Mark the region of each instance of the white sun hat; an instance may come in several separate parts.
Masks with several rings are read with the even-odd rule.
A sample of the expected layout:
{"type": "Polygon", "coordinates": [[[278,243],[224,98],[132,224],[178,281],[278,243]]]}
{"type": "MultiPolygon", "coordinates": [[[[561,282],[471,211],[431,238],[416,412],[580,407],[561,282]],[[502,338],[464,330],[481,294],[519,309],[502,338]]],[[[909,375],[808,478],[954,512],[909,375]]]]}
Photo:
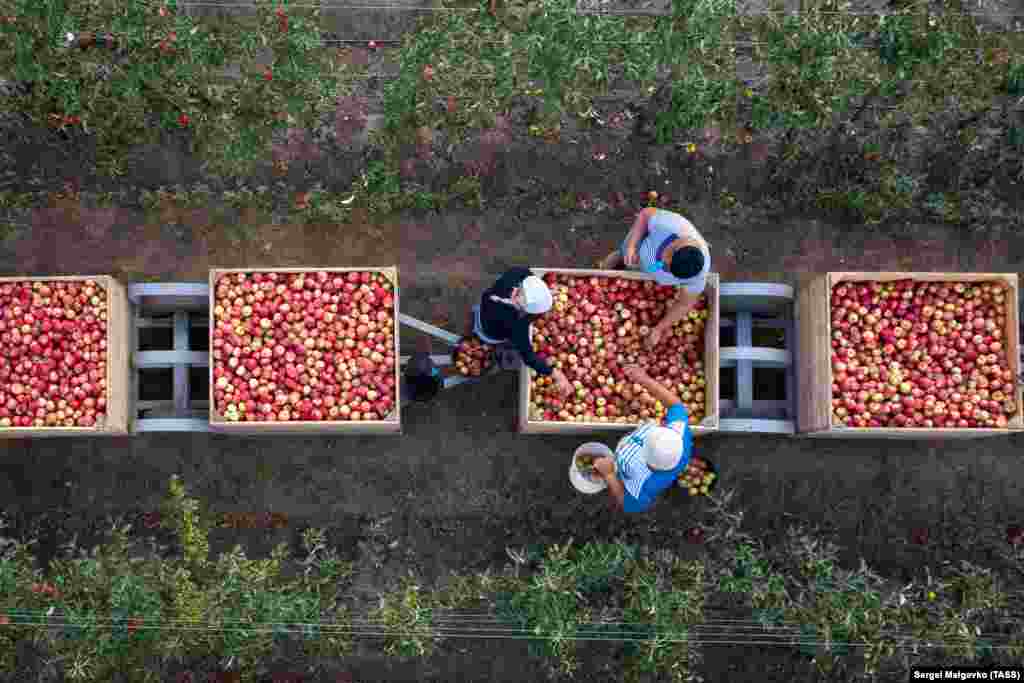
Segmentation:
{"type": "Polygon", "coordinates": [[[553,297],[548,287],[541,278],[532,275],[525,278],[520,286],[525,302],[525,311],[530,314],[541,314],[545,313],[552,308],[553,302],[553,297]]]}
{"type": "Polygon", "coordinates": [[[576,457],[584,452],[600,457],[614,458],[614,453],[607,445],[597,442],[583,443],[574,453],[569,467],[569,475],[570,481],[575,488],[582,493],[587,494],[597,493],[607,488],[607,482],[599,478],[592,478],[580,472],[576,465],[576,457]]]}
{"type": "Polygon", "coordinates": [[[677,466],[683,454],[684,446],[682,436],[674,430],[663,426],[652,427],[645,437],[644,450],[645,461],[652,470],[661,471],[669,471],[677,466]]]}

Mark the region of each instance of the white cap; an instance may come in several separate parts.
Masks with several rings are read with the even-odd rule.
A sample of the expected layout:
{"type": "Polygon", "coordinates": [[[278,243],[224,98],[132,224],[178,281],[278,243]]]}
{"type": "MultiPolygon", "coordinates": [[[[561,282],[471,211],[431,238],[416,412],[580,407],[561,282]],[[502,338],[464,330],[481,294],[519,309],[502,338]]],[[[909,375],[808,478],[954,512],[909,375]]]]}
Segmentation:
{"type": "Polygon", "coordinates": [[[531,275],[525,278],[520,286],[525,302],[524,308],[527,313],[536,315],[545,313],[552,308],[553,302],[553,298],[549,289],[545,283],[539,277],[531,275]]]}
{"type": "Polygon", "coordinates": [[[667,427],[658,426],[652,428],[645,439],[644,457],[649,467],[653,470],[668,471],[677,466],[683,454],[683,439],[679,433],[667,427]]]}

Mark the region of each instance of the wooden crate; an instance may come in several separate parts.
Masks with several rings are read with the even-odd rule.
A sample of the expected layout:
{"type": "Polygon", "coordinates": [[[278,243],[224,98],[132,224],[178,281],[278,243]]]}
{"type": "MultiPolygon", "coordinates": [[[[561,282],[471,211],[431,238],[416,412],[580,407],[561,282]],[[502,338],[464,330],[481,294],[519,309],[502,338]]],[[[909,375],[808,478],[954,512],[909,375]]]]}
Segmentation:
{"type": "Polygon", "coordinates": [[[252,435],[273,434],[401,434],[401,402],[399,394],[401,385],[399,354],[399,287],[397,267],[370,268],[366,267],[336,268],[310,268],[269,268],[211,269],[209,277],[211,323],[209,327],[210,341],[209,383],[210,429],[215,432],[252,435]],[[215,387],[213,375],[214,361],[212,356],[214,323],[212,318],[215,305],[216,282],[221,275],[233,273],[314,273],[318,271],[333,273],[364,272],[384,273],[394,285],[394,308],[393,312],[395,328],[394,341],[396,394],[394,411],[388,419],[369,421],[339,421],[253,422],[229,422],[215,411],[213,391],[215,387]]]}
{"type": "Polygon", "coordinates": [[[1015,375],[1019,373],[1019,284],[1017,275],[1004,273],[858,272],[832,272],[817,276],[798,287],[796,309],[798,352],[797,376],[798,396],[798,434],[811,437],[838,437],[900,439],[960,439],[1004,435],[1024,429],[1024,410],[1021,387],[1016,392],[1017,413],[1005,429],[952,428],[865,428],[831,425],[831,319],[830,304],[832,287],[842,282],[855,281],[871,281],[884,282],[907,279],[930,282],[1001,282],[1009,285],[1006,342],[1011,368],[1015,375]]]}
{"type": "Polygon", "coordinates": [[[0,428],[0,438],[64,437],[69,436],[120,436],[129,434],[129,400],[130,352],[129,346],[131,319],[126,288],[113,277],[105,275],[84,276],[2,277],[0,283],[78,281],[93,280],[107,292],[107,356],[106,360],[107,404],[107,413],[105,423],[91,427],[16,427],[0,428]]]}
{"type": "MultiPolygon", "coordinates": [[[[709,305],[709,315],[706,322],[704,362],[706,371],[706,417],[703,424],[691,426],[695,436],[717,431],[719,426],[719,277],[717,273],[708,273],[705,292],[709,305]]],[[[531,420],[529,416],[530,390],[530,369],[524,365],[520,370],[519,383],[519,431],[523,433],[545,434],[578,434],[605,431],[630,431],[636,428],[637,424],[604,422],[571,422],[531,420]]],[[[639,280],[654,280],[652,275],[635,271],[616,271],[585,269],[550,269],[530,268],[538,277],[548,273],[563,274],[584,277],[610,277],[639,280]]]]}

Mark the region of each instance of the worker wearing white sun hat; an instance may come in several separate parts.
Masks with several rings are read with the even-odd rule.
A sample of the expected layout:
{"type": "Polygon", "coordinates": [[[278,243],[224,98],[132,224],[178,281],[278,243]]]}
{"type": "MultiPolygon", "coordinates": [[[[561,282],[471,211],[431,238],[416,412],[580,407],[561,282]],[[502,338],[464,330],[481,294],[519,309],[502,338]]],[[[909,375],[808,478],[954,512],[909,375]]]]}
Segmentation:
{"type": "Polygon", "coordinates": [[[637,366],[630,366],[624,369],[628,378],[644,386],[656,398],[669,406],[663,425],[645,424],[623,438],[616,449],[614,458],[599,458],[594,463],[595,472],[607,483],[609,493],[617,507],[627,513],[645,512],[652,506],[656,498],[676,481],[681,471],[687,466],[693,450],[693,437],[689,425],[689,415],[681,400],[671,391],[660,384],[637,366]]]}
{"type": "Polygon", "coordinates": [[[527,268],[513,268],[508,271],[490,288],[482,294],[480,305],[474,308],[473,331],[483,342],[497,346],[511,345],[526,365],[542,376],[552,376],[562,394],[572,393],[572,386],[562,371],[552,367],[533,351],[529,331],[530,325],[535,318],[548,312],[553,307],[553,297],[547,285],[527,268]]]}

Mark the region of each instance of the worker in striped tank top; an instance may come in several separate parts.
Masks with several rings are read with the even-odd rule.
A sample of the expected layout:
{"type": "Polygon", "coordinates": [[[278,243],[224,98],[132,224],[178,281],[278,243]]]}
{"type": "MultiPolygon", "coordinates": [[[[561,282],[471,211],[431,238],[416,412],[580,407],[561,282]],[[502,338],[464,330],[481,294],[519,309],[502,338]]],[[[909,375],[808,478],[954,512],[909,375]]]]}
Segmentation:
{"type": "Polygon", "coordinates": [[[677,322],[685,318],[705,288],[710,266],[710,247],[694,226],[684,217],[674,212],[650,207],[641,211],[619,249],[609,255],[599,264],[599,268],[612,270],[624,265],[628,268],[652,274],[659,284],[679,287],[681,291],[662,319],[651,331],[647,340],[648,346],[655,347],[677,322]]]}
{"type": "Polygon", "coordinates": [[[606,481],[614,508],[627,513],[639,513],[649,511],[658,496],[671,487],[688,464],[693,451],[694,443],[687,410],[681,400],[675,393],[652,378],[640,367],[635,365],[624,368],[628,379],[644,386],[650,394],[669,407],[663,423],[644,424],[620,440],[613,458],[603,457],[594,461],[594,468],[600,477],[606,481]]]}

